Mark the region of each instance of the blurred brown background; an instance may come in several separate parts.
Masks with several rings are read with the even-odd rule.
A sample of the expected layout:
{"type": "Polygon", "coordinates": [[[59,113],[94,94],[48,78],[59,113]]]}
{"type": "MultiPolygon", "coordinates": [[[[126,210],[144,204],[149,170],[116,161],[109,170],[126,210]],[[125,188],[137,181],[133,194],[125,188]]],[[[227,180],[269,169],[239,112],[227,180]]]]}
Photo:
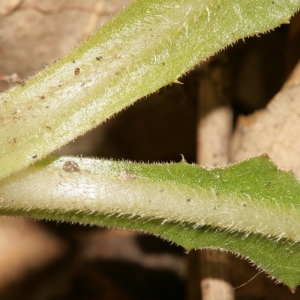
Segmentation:
{"type": "MultiPolygon", "coordinates": [[[[267,152],[272,159],[283,169],[292,170],[300,177],[299,145],[300,111],[300,72],[296,73],[286,86],[281,89],[300,58],[300,14],[293,18],[291,25],[284,25],[266,35],[247,39],[236,44],[197,68],[181,79],[183,85],[175,84],[162,88],[159,92],[139,101],[134,105],[87,134],[59,150],[60,155],[79,155],[150,162],[159,161],[179,161],[182,153],[188,162],[196,162],[200,146],[197,137],[197,125],[199,121],[199,104],[208,97],[205,80],[219,67],[227,72],[226,90],[222,91],[231,100],[227,104],[232,116],[227,144],[228,160],[234,162],[267,152]],[[264,110],[269,101],[281,90],[268,107],[264,110]]],[[[188,299],[188,259],[182,248],[152,236],[116,229],[103,229],[80,225],[15,218],[0,217],[0,299],[188,299]]],[[[130,2],[130,0],[64,0],[60,1],[40,0],[0,0],[0,92],[19,83],[62,56],[84,39],[130,2]]],[[[299,299],[300,293],[293,294],[283,285],[277,285],[263,274],[259,274],[256,278],[234,292],[236,299],[299,299]]],[[[245,261],[232,255],[230,276],[233,287],[244,284],[259,271],[245,261]]],[[[214,87],[224,86],[217,78],[214,87]]],[[[213,147],[208,140],[206,148],[213,147]]],[[[213,107],[204,114],[209,114],[213,107]]]]}

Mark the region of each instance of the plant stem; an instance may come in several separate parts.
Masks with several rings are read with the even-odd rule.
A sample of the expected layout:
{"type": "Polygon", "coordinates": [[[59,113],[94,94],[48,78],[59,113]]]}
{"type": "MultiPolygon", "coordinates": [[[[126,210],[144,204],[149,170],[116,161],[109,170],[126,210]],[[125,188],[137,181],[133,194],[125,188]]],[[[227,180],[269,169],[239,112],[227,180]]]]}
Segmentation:
{"type": "MultiPolygon", "coordinates": [[[[229,145],[232,131],[233,119],[233,114],[231,106],[231,76],[228,64],[228,56],[224,55],[219,55],[204,68],[198,90],[198,113],[199,117],[197,129],[197,162],[201,165],[226,166],[229,161],[229,145]]],[[[234,291],[231,282],[231,274],[230,269],[232,256],[228,253],[209,249],[205,249],[199,252],[198,259],[200,259],[200,272],[201,276],[200,281],[202,300],[212,300],[217,299],[230,300],[234,300],[234,291]]]]}

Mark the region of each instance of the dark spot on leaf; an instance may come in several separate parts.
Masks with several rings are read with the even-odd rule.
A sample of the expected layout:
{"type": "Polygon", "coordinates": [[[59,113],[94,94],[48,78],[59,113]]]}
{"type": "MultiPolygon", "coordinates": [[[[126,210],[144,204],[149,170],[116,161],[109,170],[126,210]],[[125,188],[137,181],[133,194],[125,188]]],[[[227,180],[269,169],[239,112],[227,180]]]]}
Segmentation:
{"type": "Polygon", "coordinates": [[[102,56],[98,56],[97,55],[96,60],[101,60],[102,58],[102,56]]]}
{"type": "Polygon", "coordinates": [[[13,139],[9,141],[9,144],[15,145],[17,143],[17,139],[15,138],[13,138],[13,139]]]}
{"type": "Polygon", "coordinates": [[[76,76],[77,75],[80,73],[80,68],[77,67],[77,69],[76,67],[74,72],[76,76]]]}
{"type": "Polygon", "coordinates": [[[79,166],[76,162],[72,161],[67,161],[63,166],[63,170],[70,173],[77,172],[81,171],[80,170],[80,167],[79,166]]]}
{"type": "Polygon", "coordinates": [[[130,170],[125,170],[121,171],[121,172],[118,178],[121,181],[125,181],[130,180],[135,178],[135,176],[128,171],[130,170]]]}
{"type": "Polygon", "coordinates": [[[32,159],[36,159],[37,157],[37,155],[33,155],[32,158],[32,159]]]}

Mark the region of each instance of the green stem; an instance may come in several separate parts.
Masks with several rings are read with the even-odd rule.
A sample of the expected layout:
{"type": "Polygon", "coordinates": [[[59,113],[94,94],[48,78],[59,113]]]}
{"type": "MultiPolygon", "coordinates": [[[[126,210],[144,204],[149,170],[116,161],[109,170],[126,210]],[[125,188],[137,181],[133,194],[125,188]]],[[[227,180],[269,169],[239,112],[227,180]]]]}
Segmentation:
{"type": "Polygon", "coordinates": [[[275,0],[258,0],[252,1],[228,0],[141,0],[136,1],[84,43],[59,61],[29,80],[25,84],[0,95],[0,125],[1,129],[0,144],[0,178],[7,176],[46,156],[53,151],[94,127],[140,98],[154,92],[161,87],[173,82],[197,64],[240,38],[264,32],[288,21],[300,6],[300,0],[289,1],[275,0]]]}

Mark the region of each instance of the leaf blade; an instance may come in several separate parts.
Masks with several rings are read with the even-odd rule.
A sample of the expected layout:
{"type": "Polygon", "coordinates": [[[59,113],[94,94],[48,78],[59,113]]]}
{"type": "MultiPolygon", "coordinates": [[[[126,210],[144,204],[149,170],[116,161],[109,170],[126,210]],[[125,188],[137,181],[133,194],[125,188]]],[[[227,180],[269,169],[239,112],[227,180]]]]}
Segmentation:
{"type": "MultiPolygon", "coordinates": [[[[284,283],[293,289],[300,283],[300,271],[297,267],[300,262],[300,242],[296,235],[286,239],[281,233],[274,235],[272,224],[279,222],[277,214],[271,211],[278,207],[290,217],[288,200],[279,195],[274,203],[269,203],[257,198],[257,186],[262,182],[261,187],[270,180],[280,180],[283,191],[293,189],[300,190],[300,184],[290,173],[279,171],[267,157],[263,156],[221,169],[217,168],[209,171],[194,165],[184,163],[148,165],[71,157],[49,157],[27,169],[1,181],[0,186],[0,213],[4,215],[18,215],[32,217],[125,228],[151,233],[176,243],[188,249],[203,248],[217,248],[236,253],[250,260],[277,280],[284,283]],[[235,188],[238,192],[239,179],[241,187],[245,187],[246,177],[240,174],[249,174],[250,169],[259,179],[259,183],[249,176],[248,207],[254,204],[258,206],[258,210],[267,213],[254,216],[247,209],[248,217],[260,220],[256,224],[260,230],[254,227],[250,228],[246,217],[238,215],[237,211],[242,208],[237,194],[233,214],[226,213],[215,206],[216,196],[212,190],[219,186],[220,197],[228,189],[228,181],[235,181],[235,188]],[[203,218],[201,214],[210,215],[211,210],[217,223],[211,218],[203,218]],[[274,221],[268,225],[268,213],[274,221]],[[232,229],[231,223],[237,223],[238,227],[232,229]],[[197,194],[200,200],[194,203],[197,194]],[[216,178],[216,174],[221,176],[216,178]]],[[[298,224],[300,209],[297,205],[294,221],[298,224]]],[[[295,203],[300,199],[295,192],[297,199],[290,199],[291,203],[295,203]]]]}
{"type": "Polygon", "coordinates": [[[93,128],[138,99],[151,93],[163,86],[173,82],[200,62],[241,38],[269,30],[287,21],[300,6],[300,0],[288,1],[252,1],[230,0],[207,1],[193,0],[173,0],[168,2],[160,0],[142,0],[136,1],[84,43],[59,61],[27,81],[24,86],[20,86],[0,95],[0,125],[1,129],[0,142],[0,179],[5,177],[32,164],[78,136],[93,128]]]}

